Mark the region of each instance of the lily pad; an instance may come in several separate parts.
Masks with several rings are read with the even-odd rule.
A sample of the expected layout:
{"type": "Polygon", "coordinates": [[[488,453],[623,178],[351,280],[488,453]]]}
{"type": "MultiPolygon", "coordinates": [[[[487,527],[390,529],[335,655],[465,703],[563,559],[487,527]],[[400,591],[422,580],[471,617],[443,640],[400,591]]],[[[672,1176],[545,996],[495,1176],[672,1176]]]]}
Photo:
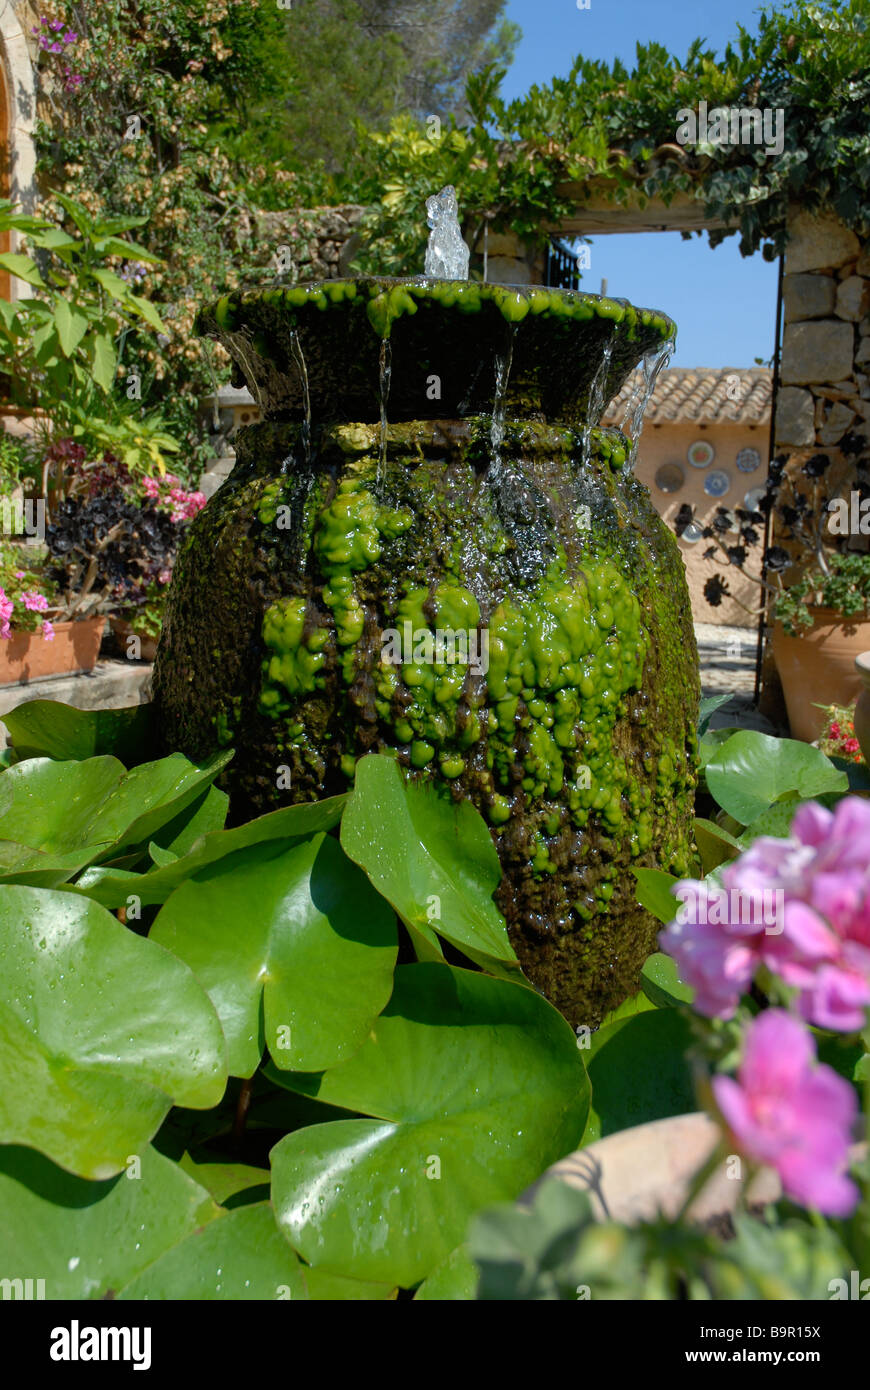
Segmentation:
{"type": "Polygon", "coordinates": [[[347,796],[338,796],[316,802],[297,805],[266,814],[237,828],[206,833],[175,861],[141,873],[106,867],[91,867],[68,889],[87,896],[109,908],[124,907],[129,894],[136,893],[142,906],[163,904],[175,889],[206,867],[242,849],[270,841],[296,842],[313,834],[330,829],[339,822],[347,800],[347,796]]]}
{"type": "Polygon", "coordinates": [[[0,841],[26,847],[31,852],[27,859],[7,853],[0,861],[2,881],[20,881],[36,874],[36,883],[44,885],[52,875],[68,878],[80,868],[101,858],[115,857],[149,839],[201,795],[227,761],[227,754],[220,754],[200,767],[178,754],[127,771],[117,759],[104,755],[80,762],[55,762],[47,758],[33,758],[9,768],[0,780],[0,841]]]}
{"type": "Polygon", "coordinates": [[[211,998],[227,1039],[230,1074],[250,1077],[259,1066],[265,1041],[277,1067],[309,1071],[324,1069],[344,1060],[360,1047],[391,995],[398,946],[395,915],[333,838],[321,833],[289,849],[277,840],[238,852],[205,869],[178,888],[159,913],[149,936],[188,964],[211,998]]]}
{"type": "Polygon", "coordinates": [[[391,903],[408,928],[431,946],[436,933],[489,972],[512,979],[522,978],[503,918],[491,898],[502,876],[497,853],[482,817],[469,802],[451,803],[430,785],[405,781],[395,759],[384,755],[370,755],[358,761],[353,792],[341,823],[341,842],[347,854],[364,870],[375,887],[391,903]]]}
{"type": "Polygon", "coordinates": [[[115,1294],[175,1244],[221,1215],[208,1193],[174,1163],[146,1145],[123,1174],[108,1181],[91,1182],[68,1173],[31,1148],[0,1146],[0,1223],[4,1272],[19,1271],[45,1278],[45,1299],[99,1299],[115,1294]]]}
{"type": "Polygon", "coordinates": [[[0,885],[0,1135],[5,1143],[30,1144],[75,1173],[99,1180],[122,1170],[129,1155],[139,1152],[156,1132],[173,1102],[199,1110],[218,1104],[226,1083],[225,1044],[213,1007],[187,966],[154,943],[129,931],[98,905],[61,892],[0,885]]]}
{"type": "Polygon", "coordinates": [[[97,755],[113,754],[128,768],[148,756],[154,741],[154,721],[153,706],[145,704],[114,710],[82,710],[55,700],[34,700],[21,705],[2,716],[18,759],[46,756],[56,760],[85,760],[97,755]]]}
{"type": "Polygon", "coordinates": [[[463,1240],[471,1214],[490,1203],[513,1199],[549,1165],[578,1145],[589,1107],[589,1085],[570,1025],[545,999],[527,987],[445,965],[425,963],[398,967],[393,997],[355,1057],[319,1076],[282,1073],[283,1084],[326,1102],[374,1117],[315,1125],[285,1137],[272,1151],[273,1201],[282,1231],[309,1264],[344,1276],[413,1287],[437,1268],[463,1240]]]}
{"type": "Polygon", "coordinates": [[[845,792],[848,788],[848,779],[845,773],[835,767],[821,750],[795,740],[778,738],[749,730],[740,730],[721,745],[706,765],[706,777],[708,788],[719,806],[743,825],[748,826],[774,803],[789,795],[810,798],[825,792],[845,792]]]}

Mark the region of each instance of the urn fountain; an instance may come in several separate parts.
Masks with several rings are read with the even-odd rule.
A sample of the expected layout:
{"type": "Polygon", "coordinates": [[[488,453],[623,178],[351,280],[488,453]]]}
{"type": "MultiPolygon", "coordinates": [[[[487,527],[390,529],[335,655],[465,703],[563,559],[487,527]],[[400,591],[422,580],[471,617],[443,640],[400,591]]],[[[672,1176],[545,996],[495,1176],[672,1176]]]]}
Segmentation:
{"type": "Polygon", "coordinates": [[[675,328],[663,314],[587,293],[420,277],[351,279],[233,293],[200,313],[199,329],[224,344],[263,412],[263,421],[239,432],[235,469],[193,524],[176,569],[154,676],[154,694],[166,745],[197,758],[224,744],[237,750],[224,776],[235,819],[350,789],[357,759],[372,751],[393,753],[410,777],[431,781],[445,797],[471,800],[489,825],[504,873],[496,898],[526,975],[575,1024],[592,1024],[637,988],[639,968],[655,944],[657,924],[637,902],[633,869],[652,865],[682,876],[690,871],[699,671],[689,601],[677,545],[631,470],[641,405],[624,433],[598,426],[603,408],[641,361],[649,380],[675,328]]]}

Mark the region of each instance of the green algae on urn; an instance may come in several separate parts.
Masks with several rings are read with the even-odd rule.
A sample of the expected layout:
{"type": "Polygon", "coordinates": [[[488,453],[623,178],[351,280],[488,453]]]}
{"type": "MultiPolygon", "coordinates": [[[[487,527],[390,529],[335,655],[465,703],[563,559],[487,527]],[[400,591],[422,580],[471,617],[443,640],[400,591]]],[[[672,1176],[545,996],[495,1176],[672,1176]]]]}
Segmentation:
{"type": "Polygon", "coordinates": [[[593,1023],[637,986],[639,967],[654,945],[657,925],[636,902],[632,866],[655,865],[683,875],[691,869],[697,665],[688,600],[677,546],[639,483],[620,466],[627,446],[617,431],[593,431],[588,461],[582,434],[570,426],[506,421],[501,486],[489,476],[489,418],[461,422],[415,422],[389,426],[385,467],[379,467],[378,428],[360,422],[320,430],[314,468],[307,467],[298,425],[265,422],[239,433],[237,468],[194,525],[178,566],[154,679],[168,744],[196,756],[230,733],[237,753],[224,778],[238,816],[347,789],[356,758],[369,751],[392,752],[412,776],[433,779],[447,796],[471,799],[489,823],[505,873],[496,898],[525,971],[574,1023],[593,1023]],[[385,634],[408,623],[417,635],[449,628],[488,633],[488,669],[443,660],[385,660],[385,634]],[[277,787],[276,769],[291,767],[291,792],[277,787]],[[275,520],[282,506],[292,520],[288,528],[275,520]]]}
{"type": "Polygon", "coordinates": [[[576,423],[585,419],[598,367],[607,362],[602,384],[605,400],[615,395],[637,362],[672,338],[676,328],[667,316],[623,301],[580,292],[450,281],[373,277],[267,290],[235,291],[199,313],[199,330],[219,338],[238,361],[267,419],[300,418],[304,395],[298,355],[306,362],[312,420],[319,423],[378,421],[380,408],[378,387],[382,344],[391,346],[390,422],[471,416],[491,410],[495,362],[511,357],[504,404],[507,416],[576,423]]]}

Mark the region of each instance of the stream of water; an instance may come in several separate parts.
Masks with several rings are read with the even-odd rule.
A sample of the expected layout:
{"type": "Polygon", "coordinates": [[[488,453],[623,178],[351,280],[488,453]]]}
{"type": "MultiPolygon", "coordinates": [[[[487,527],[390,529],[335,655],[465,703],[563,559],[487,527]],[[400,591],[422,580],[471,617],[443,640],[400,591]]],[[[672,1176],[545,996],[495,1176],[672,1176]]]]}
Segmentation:
{"type": "Polygon", "coordinates": [[[640,437],[645,413],[659,374],[671,359],[675,346],[674,338],[670,338],[661,347],[651,350],[645,354],[635,389],[626,406],[620,427],[628,436],[631,442],[629,455],[626,461],[626,468],[632,472],[636,464],[640,437]]]}
{"type": "Polygon", "coordinates": [[[385,338],[381,341],[379,364],[380,435],[379,454],[377,470],[377,481],[379,485],[383,482],[386,470],[387,432],[388,425],[387,418],[387,406],[390,388],[392,366],[391,359],[391,346],[389,340],[385,338]]]}
{"type": "Polygon", "coordinates": [[[504,354],[497,354],[495,358],[495,384],[490,429],[491,455],[490,478],[495,486],[500,482],[503,468],[501,450],[504,439],[505,411],[505,404],[512,363],[516,325],[512,325],[507,349],[504,354]]]}
{"type": "Polygon", "coordinates": [[[290,335],[291,353],[299,371],[301,382],[303,398],[303,419],[301,437],[306,466],[310,467],[311,457],[311,410],[308,375],[304,356],[297,332],[294,328],[290,335]]]}

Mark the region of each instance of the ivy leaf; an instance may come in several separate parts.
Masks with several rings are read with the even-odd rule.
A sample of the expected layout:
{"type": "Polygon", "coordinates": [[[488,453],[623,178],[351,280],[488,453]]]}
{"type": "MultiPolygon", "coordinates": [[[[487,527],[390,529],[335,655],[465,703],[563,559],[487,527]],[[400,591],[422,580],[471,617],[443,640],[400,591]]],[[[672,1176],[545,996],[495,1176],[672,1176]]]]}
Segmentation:
{"type": "Polygon", "coordinates": [[[31,1145],[71,1171],[96,1180],[122,1171],[129,1155],[137,1153],[156,1132],[174,1102],[197,1110],[218,1104],[226,1084],[225,1043],[212,1005],[188,968],[152,942],[129,931],[99,905],[54,891],[0,885],[0,1132],[6,1142],[31,1145]]]}

